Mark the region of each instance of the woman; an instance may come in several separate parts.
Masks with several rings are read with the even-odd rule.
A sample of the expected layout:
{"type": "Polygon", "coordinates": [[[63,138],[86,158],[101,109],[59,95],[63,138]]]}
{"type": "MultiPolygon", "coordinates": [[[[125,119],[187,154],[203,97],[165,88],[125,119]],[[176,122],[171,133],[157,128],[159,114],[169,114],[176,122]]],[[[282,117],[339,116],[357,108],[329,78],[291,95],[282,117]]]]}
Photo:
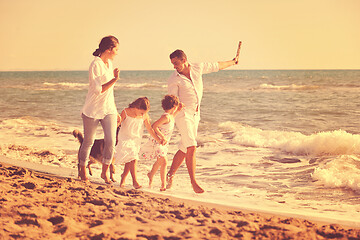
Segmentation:
{"type": "Polygon", "coordinates": [[[107,183],[111,183],[106,173],[113,158],[116,139],[117,115],[118,115],[114,97],[114,86],[119,77],[119,69],[115,68],[113,71],[112,61],[117,54],[119,42],[117,38],[113,36],[107,36],[102,39],[98,47],[93,54],[95,58],[92,62],[89,68],[89,88],[82,111],[82,115],[84,131],[84,140],[79,151],[79,174],[82,180],[88,180],[85,166],[95,139],[96,131],[99,122],[101,123],[104,133],[104,146],[102,172],[101,176],[105,181],[107,183]]]}

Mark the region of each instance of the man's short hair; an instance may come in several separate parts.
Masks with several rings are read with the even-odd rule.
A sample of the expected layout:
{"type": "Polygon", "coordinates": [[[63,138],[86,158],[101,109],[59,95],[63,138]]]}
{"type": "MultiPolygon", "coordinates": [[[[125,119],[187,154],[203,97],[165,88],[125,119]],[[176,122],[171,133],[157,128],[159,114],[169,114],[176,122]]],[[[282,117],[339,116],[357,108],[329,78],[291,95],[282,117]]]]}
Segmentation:
{"type": "Polygon", "coordinates": [[[170,59],[176,58],[180,59],[184,59],[187,60],[187,57],[185,53],[184,52],[184,51],[177,49],[179,50],[176,50],[172,53],[170,55],[170,59]]]}

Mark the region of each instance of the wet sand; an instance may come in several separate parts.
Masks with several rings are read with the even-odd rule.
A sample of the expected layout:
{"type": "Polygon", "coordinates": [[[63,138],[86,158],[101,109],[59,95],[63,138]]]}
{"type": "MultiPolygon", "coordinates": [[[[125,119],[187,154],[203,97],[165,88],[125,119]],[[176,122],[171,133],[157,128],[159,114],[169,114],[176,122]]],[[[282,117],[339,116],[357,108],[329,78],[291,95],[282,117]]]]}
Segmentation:
{"type": "Polygon", "coordinates": [[[121,189],[115,185],[111,186],[92,183],[85,183],[73,178],[56,176],[10,165],[6,163],[0,163],[0,239],[164,239],[168,240],[183,239],[345,239],[360,239],[360,229],[333,224],[323,223],[297,218],[245,211],[226,207],[218,207],[210,204],[170,198],[165,196],[147,193],[137,190],[121,189]]]}

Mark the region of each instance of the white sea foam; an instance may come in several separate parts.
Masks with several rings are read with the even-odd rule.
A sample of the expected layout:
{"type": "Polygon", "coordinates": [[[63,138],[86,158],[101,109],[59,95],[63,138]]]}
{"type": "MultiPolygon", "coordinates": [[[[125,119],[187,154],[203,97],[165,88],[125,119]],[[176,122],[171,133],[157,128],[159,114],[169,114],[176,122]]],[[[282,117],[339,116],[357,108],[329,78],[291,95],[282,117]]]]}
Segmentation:
{"type": "MultiPolygon", "coordinates": [[[[65,82],[61,82],[55,83],[44,82],[43,85],[35,89],[42,90],[87,90],[88,88],[88,83],[65,82]]],[[[148,83],[126,83],[119,81],[115,86],[115,88],[119,89],[128,88],[135,89],[139,88],[140,89],[145,88],[143,89],[150,88],[165,88],[168,86],[167,85],[156,83],[158,82],[148,83]]],[[[34,86],[31,88],[34,89],[34,86]]],[[[21,87],[24,88],[24,86],[21,87]]]]}
{"type": "Polygon", "coordinates": [[[50,149],[47,147],[43,148],[35,147],[29,147],[25,145],[7,144],[0,144],[0,154],[9,158],[24,161],[35,163],[39,163],[45,165],[50,165],[63,167],[74,168],[76,167],[76,158],[72,155],[66,154],[66,152],[60,149],[56,149],[54,148],[50,149]]]}
{"type": "Polygon", "coordinates": [[[23,133],[25,134],[28,132],[44,131],[50,129],[54,131],[58,131],[60,130],[60,126],[54,122],[46,121],[35,117],[25,116],[23,117],[11,119],[5,119],[1,121],[2,125],[1,124],[1,129],[14,129],[15,132],[23,133]]]}
{"type": "Polygon", "coordinates": [[[25,117],[11,119],[7,119],[0,121],[0,154],[10,158],[29,162],[72,168],[76,165],[77,157],[77,151],[79,147],[79,143],[75,139],[72,134],[72,128],[60,124],[53,121],[49,121],[29,116],[25,117]]]}
{"type": "MultiPolygon", "coordinates": [[[[41,90],[46,91],[67,90],[87,90],[89,85],[88,83],[82,83],[62,82],[54,83],[44,82],[43,84],[39,85],[26,86],[22,85],[15,85],[11,87],[13,88],[29,90],[41,90]]],[[[142,83],[117,83],[114,87],[118,89],[129,88],[133,89],[140,88],[138,89],[145,88],[166,88],[167,86],[162,84],[142,83]]]]}
{"type": "Polygon", "coordinates": [[[356,134],[352,134],[342,130],[338,130],[327,132],[321,132],[307,135],[297,132],[278,131],[270,130],[264,130],[244,125],[240,123],[228,121],[219,124],[219,126],[223,131],[227,131],[232,137],[231,142],[241,145],[256,147],[274,148],[279,149],[285,152],[300,155],[312,155],[316,156],[329,155],[339,155],[360,154],[360,135],[356,134]]]}
{"type": "Polygon", "coordinates": [[[264,83],[259,86],[259,89],[274,90],[312,90],[317,89],[320,87],[316,85],[298,85],[294,84],[288,85],[276,85],[264,83]]]}
{"type": "Polygon", "coordinates": [[[44,82],[43,84],[45,88],[43,89],[45,90],[49,90],[54,89],[52,90],[65,89],[78,89],[82,90],[83,89],[87,89],[88,87],[88,83],[80,83],[66,82],[62,82],[54,83],[44,82]]]}
{"type": "Polygon", "coordinates": [[[44,147],[49,150],[52,149],[62,149],[66,151],[73,151],[78,145],[72,136],[72,132],[73,128],[59,124],[55,122],[51,121],[42,120],[38,118],[26,116],[21,118],[7,119],[0,121],[0,143],[14,144],[34,148],[44,147]]]}
{"type": "Polygon", "coordinates": [[[166,88],[167,86],[167,85],[155,83],[120,83],[116,85],[116,88],[133,88],[131,89],[141,88],[145,89],[150,88],[166,88]]]}
{"type": "Polygon", "coordinates": [[[341,155],[328,161],[315,169],[312,177],[327,187],[334,188],[345,188],[357,191],[360,191],[360,159],[353,155],[341,155]]]}

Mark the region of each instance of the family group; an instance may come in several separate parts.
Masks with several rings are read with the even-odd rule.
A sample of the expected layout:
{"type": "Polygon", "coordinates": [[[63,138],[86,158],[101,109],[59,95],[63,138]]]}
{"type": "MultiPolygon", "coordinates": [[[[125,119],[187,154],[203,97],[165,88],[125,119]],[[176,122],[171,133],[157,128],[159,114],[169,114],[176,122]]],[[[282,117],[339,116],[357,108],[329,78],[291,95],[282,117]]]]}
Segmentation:
{"type": "Polygon", "coordinates": [[[125,164],[121,179],[120,186],[124,186],[126,177],[130,173],[132,177],[134,189],[141,187],[136,178],[137,162],[141,156],[147,159],[153,159],[154,163],[152,169],[148,174],[150,186],[156,172],[160,167],[161,185],[160,191],[171,187],[175,173],[185,160],[193,189],[197,193],[201,193],[205,190],[198,184],[195,177],[196,161],[195,154],[197,144],[196,140],[200,116],[200,108],[203,92],[203,84],[202,75],[208,73],[215,72],[229,67],[238,63],[238,56],[232,60],[210,63],[189,63],[185,54],[182,50],[177,50],[170,54],[170,59],[175,70],[168,80],[168,93],[162,100],[162,105],[164,112],[158,120],[151,124],[149,116],[150,102],[146,97],[141,97],[130,103],[128,107],[123,109],[119,115],[115,104],[114,93],[114,86],[119,78],[119,68],[113,68],[112,61],[118,52],[119,42],[115,36],[106,36],[101,41],[98,47],[93,54],[95,58],[89,68],[89,87],[82,113],[84,132],[84,139],[79,151],[79,174],[82,180],[88,180],[85,169],[95,137],[96,129],[100,122],[104,133],[104,145],[101,177],[108,183],[110,181],[107,175],[110,163],[125,164]],[[169,170],[166,175],[168,146],[175,124],[181,136],[178,150],[174,156],[169,170]],[[140,148],[144,125],[150,134],[150,139],[140,148]],[[118,143],[116,144],[117,127],[119,127],[118,136],[118,143]]]}

